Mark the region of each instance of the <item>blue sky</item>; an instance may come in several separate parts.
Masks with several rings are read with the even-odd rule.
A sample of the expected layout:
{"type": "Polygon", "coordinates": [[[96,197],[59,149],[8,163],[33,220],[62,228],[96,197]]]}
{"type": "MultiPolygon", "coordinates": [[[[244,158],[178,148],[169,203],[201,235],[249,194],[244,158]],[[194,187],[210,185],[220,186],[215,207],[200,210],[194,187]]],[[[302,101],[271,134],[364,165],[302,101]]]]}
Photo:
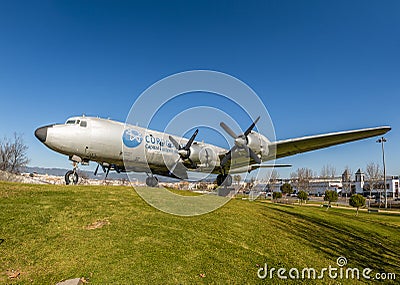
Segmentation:
{"type": "MultiPolygon", "coordinates": [[[[63,121],[70,116],[83,114],[107,117],[124,121],[135,99],[152,84],[165,77],[178,72],[197,69],[215,70],[235,76],[250,86],[260,97],[268,109],[275,127],[276,137],[280,139],[341,130],[390,124],[393,129],[387,136],[387,174],[400,175],[400,122],[399,118],[400,86],[400,1],[255,1],[250,3],[233,1],[159,1],[0,1],[0,17],[0,136],[11,136],[13,132],[23,133],[27,144],[32,166],[70,167],[67,158],[51,151],[37,141],[32,132],[39,126],[63,121]]],[[[293,164],[295,168],[279,171],[282,177],[299,167],[309,167],[319,173],[324,164],[333,164],[340,173],[347,164],[355,171],[370,162],[381,162],[380,146],[372,139],[284,159],[279,162],[293,164]]],[[[211,137],[204,139],[209,142],[216,141],[211,137]]],[[[247,118],[241,127],[247,128],[247,118]]]]}

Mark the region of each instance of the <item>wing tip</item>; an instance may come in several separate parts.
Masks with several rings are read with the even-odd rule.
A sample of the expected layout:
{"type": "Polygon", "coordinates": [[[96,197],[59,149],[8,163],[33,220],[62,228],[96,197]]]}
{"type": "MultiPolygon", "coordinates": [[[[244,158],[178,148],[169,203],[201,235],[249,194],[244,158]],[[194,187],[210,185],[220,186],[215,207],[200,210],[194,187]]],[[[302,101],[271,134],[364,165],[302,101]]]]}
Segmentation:
{"type": "Polygon", "coordinates": [[[377,129],[381,130],[385,133],[390,132],[388,131],[392,130],[392,127],[388,125],[383,126],[377,127],[377,129]]]}

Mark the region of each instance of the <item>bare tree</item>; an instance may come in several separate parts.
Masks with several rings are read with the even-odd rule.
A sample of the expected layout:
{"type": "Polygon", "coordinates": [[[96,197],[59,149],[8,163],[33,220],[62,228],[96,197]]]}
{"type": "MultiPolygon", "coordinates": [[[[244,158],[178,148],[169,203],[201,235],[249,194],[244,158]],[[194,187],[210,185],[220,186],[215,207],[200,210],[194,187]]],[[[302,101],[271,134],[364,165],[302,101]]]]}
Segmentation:
{"type": "Polygon", "coordinates": [[[366,176],[368,183],[369,190],[369,194],[370,198],[369,199],[369,205],[372,192],[373,189],[379,190],[379,181],[383,175],[383,173],[378,163],[371,162],[367,164],[366,169],[366,176]]]}
{"type": "Polygon", "coordinates": [[[268,171],[266,177],[268,180],[267,182],[271,183],[275,183],[280,177],[278,172],[274,169],[272,171],[268,171]]]}
{"type": "Polygon", "coordinates": [[[240,175],[234,175],[233,180],[234,178],[235,183],[236,181],[238,186],[240,185],[241,178],[242,179],[240,175]]]}
{"type": "Polygon", "coordinates": [[[313,172],[311,169],[307,168],[298,168],[296,172],[291,173],[291,177],[292,181],[296,186],[298,191],[302,190],[308,192],[310,191],[310,181],[313,177],[313,172]]]}
{"type": "Polygon", "coordinates": [[[0,170],[5,171],[9,170],[9,165],[11,158],[11,143],[9,139],[5,137],[0,143],[0,170]]]}
{"type": "Polygon", "coordinates": [[[19,173],[22,169],[22,168],[26,166],[29,161],[27,154],[28,147],[24,143],[21,135],[14,133],[13,140],[7,139],[9,138],[4,138],[0,143],[0,170],[1,170],[13,173],[19,173]]]}
{"type": "Polygon", "coordinates": [[[383,175],[382,171],[378,163],[371,162],[367,164],[366,169],[366,178],[370,185],[370,188],[375,189],[373,188],[377,189],[379,188],[378,183],[381,178],[383,175]]]}
{"type": "Polygon", "coordinates": [[[332,178],[336,177],[336,168],[333,166],[329,164],[326,165],[325,164],[321,170],[320,177],[323,178],[332,178]]]}

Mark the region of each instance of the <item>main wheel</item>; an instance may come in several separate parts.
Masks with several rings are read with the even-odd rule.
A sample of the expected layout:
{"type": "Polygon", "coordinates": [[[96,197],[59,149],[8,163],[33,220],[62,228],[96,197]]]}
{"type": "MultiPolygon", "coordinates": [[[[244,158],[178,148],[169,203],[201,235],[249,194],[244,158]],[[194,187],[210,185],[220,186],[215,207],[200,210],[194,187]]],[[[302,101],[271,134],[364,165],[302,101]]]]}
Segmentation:
{"type": "Polygon", "coordinates": [[[224,181],[223,176],[224,175],[220,174],[218,175],[217,176],[217,185],[220,186],[222,185],[223,181],[224,181]]]}
{"type": "Polygon", "coordinates": [[[68,171],[65,175],[65,179],[66,185],[73,184],[77,184],[78,182],[78,178],[79,178],[77,173],[76,172],[71,170],[72,171],[68,171]]]}
{"type": "Polygon", "coordinates": [[[150,176],[146,178],[146,185],[150,187],[156,187],[158,184],[158,180],[157,178],[153,176],[150,176]]]}
{"type": "Polygon", "coordinates": [[[219,186],[223,185],[224,186],[231,186],[232,184],[232,176],[230,174],[226,175],[219,174],[217,177],[217,185],[219,186]]]}

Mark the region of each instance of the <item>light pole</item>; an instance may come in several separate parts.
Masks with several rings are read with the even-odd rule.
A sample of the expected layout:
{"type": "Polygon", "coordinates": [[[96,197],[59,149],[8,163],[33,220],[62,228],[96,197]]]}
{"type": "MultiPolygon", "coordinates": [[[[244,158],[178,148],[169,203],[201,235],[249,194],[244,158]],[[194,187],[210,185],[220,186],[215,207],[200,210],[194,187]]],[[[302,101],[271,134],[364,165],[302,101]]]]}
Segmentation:
{"type": "Polygon", "coordinates": [[[377,143],[381,143],[382,147],[383,165],[384,177],[384,181],[385,199],[385,208],[387,208],[387,195],[386,178],[386,171],[385,158],[384,147],[384,143],[388,141],[383,137],[376,141],[377,143]]]}

